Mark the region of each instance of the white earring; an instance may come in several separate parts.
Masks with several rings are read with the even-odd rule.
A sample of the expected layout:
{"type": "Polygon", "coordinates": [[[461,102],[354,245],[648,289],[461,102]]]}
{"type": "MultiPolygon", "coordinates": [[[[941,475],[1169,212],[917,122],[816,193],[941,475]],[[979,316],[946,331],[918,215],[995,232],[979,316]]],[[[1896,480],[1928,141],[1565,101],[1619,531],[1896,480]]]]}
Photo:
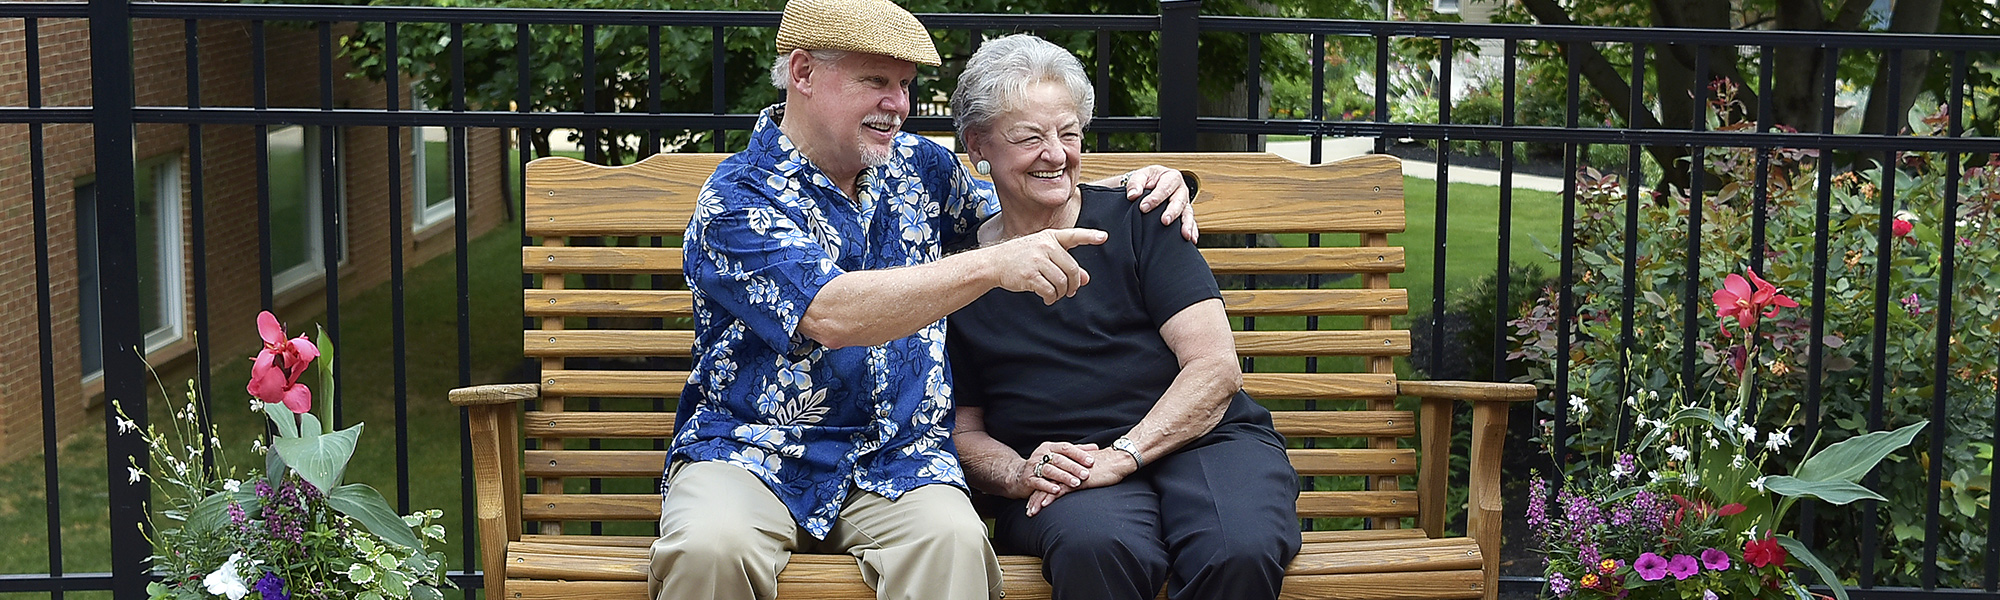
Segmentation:
{"type": "Polygon", "coordinates": [[[989,161],[984,160],[980,160],[975,163],[974,167],[976,172],[981,175],[989,175],[991,171],[991,165],[989,161]]]}

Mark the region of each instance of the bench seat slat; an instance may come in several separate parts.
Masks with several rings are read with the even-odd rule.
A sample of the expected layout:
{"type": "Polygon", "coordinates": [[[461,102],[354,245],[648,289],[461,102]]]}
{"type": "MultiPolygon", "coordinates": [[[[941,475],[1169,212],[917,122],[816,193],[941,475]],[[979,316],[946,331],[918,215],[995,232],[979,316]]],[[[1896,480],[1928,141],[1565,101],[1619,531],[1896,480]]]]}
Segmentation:
{"type": "MultiPolygon", "coordinates": [[[[671,412],[553,412],[529,411],[524,414],[524,436],[534,438],[586,438],[627,439],[666,438],[671,436],[675,415],[671,412]]],[[[1288,438],[1339,437],[1413,437],[1416,433],[1416,417],[1412,411],[1325,410],[1321,411],[1272,411],[1273,421],[1277,430],[1288,438]]]]}
{"type": "MultiPolygon", "coordinates": [[[[1215,274],[1300,274],[1399,273],[1405,269],[1405,250],[1400,247],[1322,247],[1318,248],[1203,248],[1201,252],[1215,274]]],[[[522,249],[523,271],[529,273],[591,273],[595,274],[680,275],[684,264],[682,248],[676,247],[549,247],[527,246],[522,249]]]]}
{"type": "Polygon", "coordinates": [[[1297,504],[1297,512],[1301,518],[1346,517],[1412,517],[1418,514],[1418,497],[1416,491],[1301,491],[1297,504]]]}
{"type": "MultiPolygon", "coordinates": [[[[524,454],[524,475],[531,477],[554,478],[590,478],[657,477],[662,473],[668,452],[664,450],[526,450],[524,454]]],[[[1286,455],[1301,476],[1345,475],[1413,475],[1416,471],[1416,454],[1414,449],[1289,449],[1286,455]]]]}
{"type": "MultiPolygon", "coordinates": [[[[690,330],[530,330],[523,333],[523,353],[529,357],[590,357],[635,356],[686,357],[691,355],[695,334],[690,330]]],[[[1243,356],[1407,356],[1412,349],[1408,330],[1328,330],[1324,331],[1234,331],[1237,353],[1243,356]]]]}
{"type": "MultiPolygon", "coordinates": [[[[1243,390],[1256,399],[1387,399],[1396,396],[1396,382],[1394,374],[1346,373],[1245,373],[1243,390]]],[[[562,370],[543,372],[543,393],[552,396],[613,397],[677,397],[691,373],[684,371],[635,371],[562,370]]]]}
{"type": "Polygon", "coordinates": [[[594,316],[687,318],[693,316],[691,292],[674,290],[560,290],[526,289],[524,293],[524,317],[583,317],[594,316]]]}

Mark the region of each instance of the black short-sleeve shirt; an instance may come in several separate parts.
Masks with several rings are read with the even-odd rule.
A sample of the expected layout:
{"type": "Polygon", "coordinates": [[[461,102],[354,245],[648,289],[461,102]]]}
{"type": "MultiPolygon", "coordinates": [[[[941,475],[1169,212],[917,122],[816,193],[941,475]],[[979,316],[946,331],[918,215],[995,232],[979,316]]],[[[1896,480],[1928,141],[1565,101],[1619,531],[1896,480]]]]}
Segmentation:
{"type": "MultiPolygon", "coordinates": [[[[1091,279],[1076,295],[1045,306],[1037,294],[994,289],[948,317],[948,349],[957,404],[984,408],[985,431],[1025,456],[1045,440],[1107,445],[1139,423],[1165,392],[1179,373],[1179,360],[1160,334],[1160,327],[1175,314],[1198,302],[1220,296],[1214,277],[1196,247],[1179,236],[1180,226],[1161,226],[1156,216],[1144,213],[1119,190],[1084,185],[1077,227],[1099,229],[1109,234],[1105,244],[1078,246],[1070,252],[1091,279]]],[[[1275,439],[1268,412],[1238,390],[1221,422],[1208,438],[1244,433],[1275,439]]]]}

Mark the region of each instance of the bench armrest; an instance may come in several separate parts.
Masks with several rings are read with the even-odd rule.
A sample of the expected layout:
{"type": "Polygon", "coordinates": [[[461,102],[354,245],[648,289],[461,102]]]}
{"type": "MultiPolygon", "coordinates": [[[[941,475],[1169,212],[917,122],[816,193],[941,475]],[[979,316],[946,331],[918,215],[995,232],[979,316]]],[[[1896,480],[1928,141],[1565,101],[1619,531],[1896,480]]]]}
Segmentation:
{"type": "Polygon", "coordinates": [[[1459,400],[1473,402],[1497,401],[1504,402],[1531,401],[1537,397],[1537,389],[1533,384],[1459,381],[1398,381],[1398,394],[1430,399],[1459,400]]]}
{"type": "Polygon", "coordinates": [[[475,512],[487,593],[494,598],[504,597],[506,574],[505,552],[509,542],[520,540],[521,533],[521,460],[518,422],[520,417],[519,402],[540,398],[540,386],[536,384],[496,384],[453,389],[447,394],[451,403],[465,409],[469,424],[475,493],[475,512]]]}
{"type": "Polygon", "coordinates": [[[464,407],[499,404],[509,404],[540,398],[540,385],[531,383],[481,385],[454,389],[448,392],[448,399],[454,405],[464,407]]]}

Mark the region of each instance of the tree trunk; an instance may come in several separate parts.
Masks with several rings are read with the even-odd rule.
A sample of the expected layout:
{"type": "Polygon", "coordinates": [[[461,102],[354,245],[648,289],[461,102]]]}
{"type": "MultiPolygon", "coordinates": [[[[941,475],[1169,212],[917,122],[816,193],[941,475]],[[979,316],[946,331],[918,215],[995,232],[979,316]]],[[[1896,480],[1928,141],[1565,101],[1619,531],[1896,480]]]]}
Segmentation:
{"type": "MultiPolygon", "coordinates": [[[[1889,82],[1890,59],[1885,55],[1878,68],[1866,107],[1861,128],[1861,133],[1894,135],[1907,126],[1906,117],[1922,87],[1932,56],[1931,52],[1919,50],[1905,50],[1900,53],[1898,83],[1896,89],[1891,89],[1889,82]]],[[[1897,3],[1891,17],[1889,31],[1903,33],[1936,33],[1941,13],[1941,0],[1903,0],[1897,3]]],[[[1876,152],[1862,154],[1860,165],[1865,165],[1870,161],[1886,163],[1886,156],[1876,152]]]]}

